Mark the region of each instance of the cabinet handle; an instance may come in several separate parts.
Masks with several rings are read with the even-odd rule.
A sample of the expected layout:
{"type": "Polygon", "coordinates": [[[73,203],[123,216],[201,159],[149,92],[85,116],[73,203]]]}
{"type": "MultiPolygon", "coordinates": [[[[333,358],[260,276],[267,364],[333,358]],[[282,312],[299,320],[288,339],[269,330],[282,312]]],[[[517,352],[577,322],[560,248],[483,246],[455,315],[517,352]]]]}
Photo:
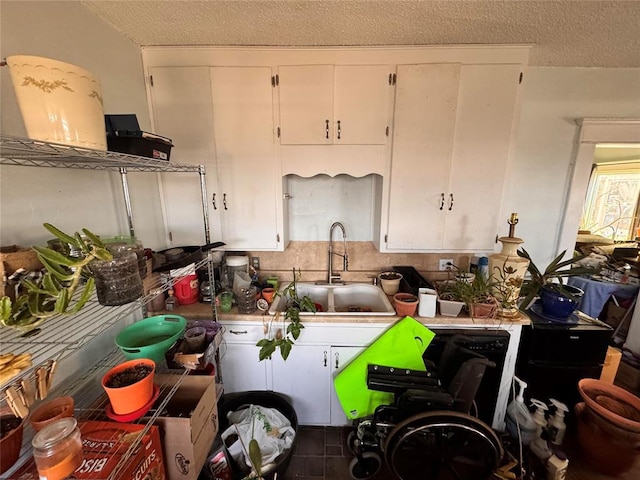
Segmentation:
{"type": "Polygon", "coordinates": [[[228,210],[227,206],[226,197],[226,193],[224,193],[223,196],[223,204],[225,212],[227,210],[228,210]]]}
{"type": "Polygon", "coordinates": [[[212,196],[212,201],[213,209],[216,210],[217,210],[216,199],[216,195],[214,192],[212,196]]]}
{"type": "Polygon", "coordinates": [[[337,122],[337,139],[340,140],[341,138],[341,122],[339,119],[337,122]]]}
{"type": "Polygon", "coordinates": [[[329,139],[329,119],[325,120],[325,125],[326,123],[325,129],[326,135],[326,139],[329,139]]]}
{"type": "Polygon", "coordinates": [[[327,360],[328,360],[327,356],[327,352],[325,349],[324,354],[324,367],[328,366],[327,365],[327,360]]]}
{"type": "Polygon", "coordinates": [[[339,367],[339,354],[337,351],[335,354],[335,369],[338,369],[339,367]]]}
{"type": "Polygon", "coordinates": [[[239,331],[229,330],[230,333],[237,335],[243,335],[248,333],[248,331],[247,330],[239,331]]]}
{"type": "Polygon", "coordinates": [[[451,211],[453,207],[454,203],[454,198],[453,194],[450,194],[449,202],[449,206],[448,210],[451,211]]]}
{"type": "Polygon", "coordinates": [[[440,206],[439,210],[443,210],[445,201],[445,194],[443,193],[441,193],[441,199],[440,206]]]}

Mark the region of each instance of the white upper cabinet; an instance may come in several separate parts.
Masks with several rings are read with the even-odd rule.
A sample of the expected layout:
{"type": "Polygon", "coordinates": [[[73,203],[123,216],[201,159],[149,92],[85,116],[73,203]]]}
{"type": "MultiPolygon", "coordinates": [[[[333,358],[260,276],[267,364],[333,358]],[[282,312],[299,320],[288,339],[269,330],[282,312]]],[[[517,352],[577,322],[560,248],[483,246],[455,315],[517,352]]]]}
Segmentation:
{"type": "Polygon", "coordinates": [[[397,77],[393,145],[390,182],[387,248],[391,250],[415,250],[430,244],[436,248],[443,244],[445,224],[445,210],[451,167],[451,158],[460,76],[460,64],[428,64],[424,65],[398,65],[397,77]]]}
{"type": "MultiPolygon", "coordinates": [[[[171,138],[174,145],[169,161],[206,166],[206,188],[210,198],[217,190],[217,174],[215,166],[215,144],[213,136],[213,116],[209,68],[205,67],[156,67],[150,69],[151,81],[150,95],[154,133],[171,138]]],[[[202,202],[200,191],[186,175],[163,175],[163,192],[168,235],[172,245],[198,245],[203,243],[203,232],[198,227],[202,222],[202,213],[192,207],[202,202]]],[[[210,208],[209,217],[212,231],[211,236],[212,241],[221,241],[219,218],[210,208]]]]}
{"type": "Polygon", "coordinates": [[[510,148],[522,66],[518,64],[495,65],[491,64],[423,64],[425,65],[398,65],[388,210],[383,212],[387,228],[382,228],[381,251],[486,251],[494,248],[506,169],[510,148]]]}
{"type": "Polygon", "coordinates": [[[273,111],[271,73],[270,67],[212,67],[211,72],[211,84],[214,118],[214,133],[219,184],[219,196],[216,208],[220,210],[222,238],[229,248],[235,249],[272,250],[282,249],[279,234],[282,228],[281,174],[276,165],[273,134],[273,111]]]}
{"type": "Polygon", "coordinates": [[[389,124],[390,75],[393,71],[393,67],[386,65],[304,65],[300,66],[279,66],[278,73],[281,145],[383,145],[387,143],[387,128],[389,124]]]}
{"type": "MultiPolygon", "coordinates": [[[[203,164],[206,168],[208,198],[213,240],[226,242],[226,249],[282,250],[284,246],[280,233],[282,226],[281,177],[275,161],[273,126],[273,105],[270,67],[154,67],[149,70],[154,82],[150,89],[155,131],[172,139],[175,146],[171,157],[182,162],[203,164]]],[[[194,232],[194,221],[187,212],[192,211],[188,206],[199,200],[198,193],[180,179],[174,180],[174,176],[165,179],[164,189],[166,204],[168,229],[174,244],[202,244],[200,232],[194,232]]]]}

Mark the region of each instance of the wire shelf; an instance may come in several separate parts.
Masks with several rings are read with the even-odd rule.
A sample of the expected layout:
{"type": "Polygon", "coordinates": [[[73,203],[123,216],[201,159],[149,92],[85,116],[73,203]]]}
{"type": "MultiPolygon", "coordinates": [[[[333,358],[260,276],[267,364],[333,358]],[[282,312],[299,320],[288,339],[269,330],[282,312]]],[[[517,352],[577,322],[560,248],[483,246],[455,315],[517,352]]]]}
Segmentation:
{"type": "Polygon", "coordinates": [[[0,164],[8,165],[96,170],[118,170],[125,167],[128,171],[147,172],[193,172],[204,173],[205,166],[181,164],[121,153],[96,150],[5,135],[0,135],[0,164]]]}

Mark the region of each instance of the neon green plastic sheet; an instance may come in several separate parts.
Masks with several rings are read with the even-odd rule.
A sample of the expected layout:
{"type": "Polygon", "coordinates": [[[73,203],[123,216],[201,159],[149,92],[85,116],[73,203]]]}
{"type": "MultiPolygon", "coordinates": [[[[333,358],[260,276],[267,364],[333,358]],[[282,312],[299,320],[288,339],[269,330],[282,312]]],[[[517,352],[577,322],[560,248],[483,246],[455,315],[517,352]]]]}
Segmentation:
{"type": "Polygon", "coordinates": [[[426,370],[422,356],[424,352],[436,334],[411,317],[407,316],[393,324],[368,347],[340,370],[334,377],[334,385],[337,396],[348,419],[362,418],[373,414],[377,406],[392,403],[394,397],[392,393],[368,390],[366,382],[368,364],[376,364],[386,366],[412,369],[422,371],[426,370]]]}

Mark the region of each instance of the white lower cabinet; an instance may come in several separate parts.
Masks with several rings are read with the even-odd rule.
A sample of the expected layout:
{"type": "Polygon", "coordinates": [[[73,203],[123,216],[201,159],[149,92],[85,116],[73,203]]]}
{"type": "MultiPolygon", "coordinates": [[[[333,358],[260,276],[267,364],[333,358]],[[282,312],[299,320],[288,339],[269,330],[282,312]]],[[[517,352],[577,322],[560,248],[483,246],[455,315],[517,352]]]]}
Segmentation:
{"type": "Polygon", "coordinates": [[[277,351],[271,360],[272,374],[272,390],[288,395],[291,399],[300,424],[311,425],[328,425],[330,421],[330,376],[329,347],[321,345],[295,345],[288,358],[285,362],[277,351]]]}
{"type": "Polygon", "coordinates": [[[255,324],[249,325],[225,325],[225,329],[221,351],[220,368],[225,392],[229,393],[254,390],[268,390],[267,375],[267,362],[258,362],[258,347],[254,346],[262,336],[262,325],[255,324]]]}
{"type": "Polygon", "coordinates": [[[352,420],[348,420],[342,408],[334,387],[333,380],[342,368],[349,363],[349,361],[358,355],[364,350],[364,346],[332,346],[330,351],[331,353],[331,386],[330,391],[331,395],[330,402],[330,413],[331,415],[330,424],[336,426],[348,425],[352,420]]]}

